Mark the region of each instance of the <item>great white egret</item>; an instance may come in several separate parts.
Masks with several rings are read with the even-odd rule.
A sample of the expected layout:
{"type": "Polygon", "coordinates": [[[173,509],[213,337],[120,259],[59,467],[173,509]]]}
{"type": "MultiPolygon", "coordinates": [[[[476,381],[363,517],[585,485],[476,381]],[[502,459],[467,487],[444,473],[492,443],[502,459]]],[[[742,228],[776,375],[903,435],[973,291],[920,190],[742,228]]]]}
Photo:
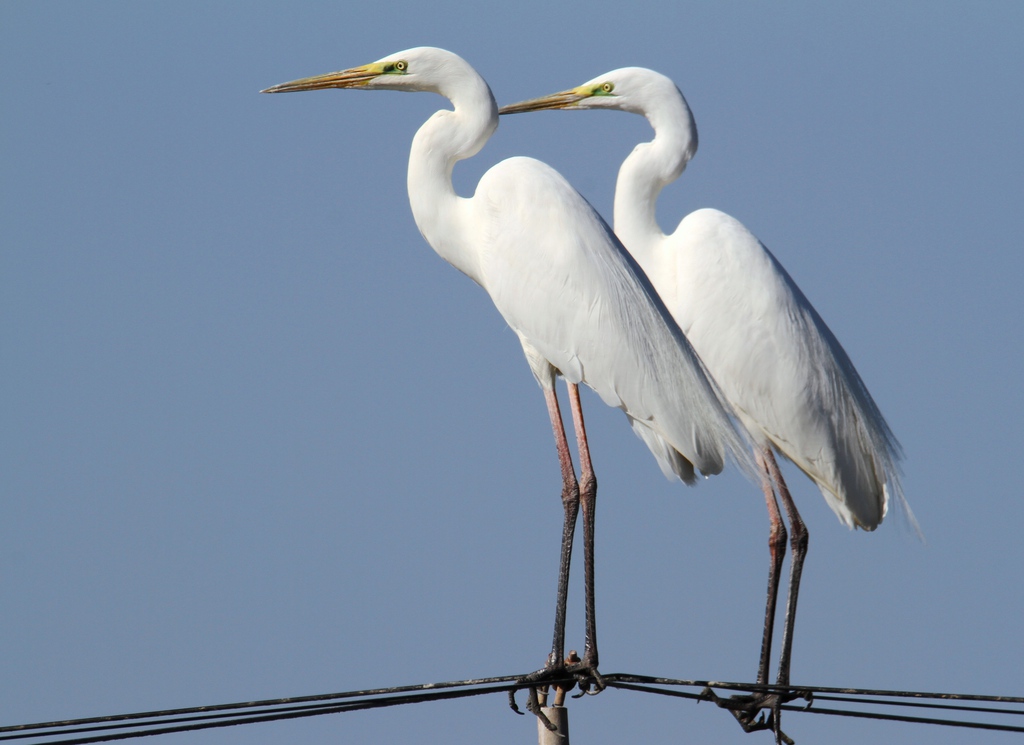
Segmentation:
{"type": "MultiPolygon", "coordinates": [[[[772,447],[795,464],[818,485],[827,503],[846,526],[872,530],[879,525],[893,500],[899,501],[912,521],[900,484],[901,448],[843,348],[788,273],[762,243],[736,219],[715,209],[700,209],[686,216],[671,236],[664,233],[656,221],[656,201],[662,189],[680,176],[697,149],[697,130],[686,100],[671,79],[651,70],[636,67],[614,70],[573,89],[501,108],[502,114],[552,109],[613,109],[644,115],[655,132],[654,140],[637,145],[619,169],[614,202],[614,228],[619,238],[642,267],[752,437],[771,523],[769,544],[771,559],[767,607],[757,683],[766,684],[779,579],[787,535],[775,495],[777,489],[790,521],[792,560],[777,686],[789,687],[792,640],[800,578],[809,536],[776,463],[772,447]]],[[[779,696],[764,695],[747,701],[740,723],[753,727],[756,710],[770,707],[777,738],[779,696]]]]}
{"type": "Polygon", "coordinates": [[[450,100],[454,108],[435,112],[412,139],[407,184],[413,215],[422,235],[440,256],[484,288],[521,343],[532,372],[544,393],[562,471],[564,518],[553,646],[546,666],[529,682],[564,675],[564,619],[573,532],[581,503],[584,520],[586,644],[582,662],[567,667],[585,685],[597,675],[598,659],[594,606],[593,553],[594,510],[597,484],[591,464],[577,386],[581,382],[594,389],[608,405],[620,408],[666,472],[693,483],[696,469],[707,475],[721,472],[728,454],[742,463],[750,456],[698,358],[641,270],[592,207],[553,168],[530,158],[511,158],[493,166],[481,179],[472,198],[456,195],[451,178],[455,162],[477,154],[498,126],[498,110],[489,86],[469,64],[453,53],[435,48],[421,47],[394,53],[368,65],[276,85],[262,92],[274,93],[336,88],[434,92],[450,100]],[[580,459],[580,480],[576,479],[554,387],[557,374],[567,381],[580,459]]]}

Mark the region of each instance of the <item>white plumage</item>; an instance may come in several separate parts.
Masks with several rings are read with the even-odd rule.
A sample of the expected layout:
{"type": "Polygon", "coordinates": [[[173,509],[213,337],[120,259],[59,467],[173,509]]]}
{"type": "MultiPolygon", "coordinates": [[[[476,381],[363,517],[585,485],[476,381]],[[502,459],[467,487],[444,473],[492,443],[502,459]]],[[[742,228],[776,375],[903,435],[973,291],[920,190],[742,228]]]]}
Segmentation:
{"type": "Polygon", "coordinates": [[[902,498],[897,461],[901,454],[895,438],[840,344],[776,258],[737,220],[715,209],[703,209],[686,216],[675,233],[649,246],[644,262],[685,333],[698,351],[749,432],[762,444],[770,443],[809,476],[818,486],[829,505],[844,524],[873,530],[887,513],[891,491],[902,498]]]}
{"type": "Polygon", "coordinates": [[[448,51],[418,47],[394,54],[370,65],[274,86],[267,93],[331,88],[383,89],[438,92],[455,106],[434,113],[414,136],[409,162],[408,187],[413,215],[423,236],[440,256],[481,285],[521,342],[532,371],[545,393],[563,472],[563,499],[566,517],[555,638],[548,668],[561,668],[565,588],[576,504],[583,503],[587,602],[587,645],[581,669],[596,673],[597,652],[593,618],[593,503],[596,493],[575,385],[582,382],[595,390],[607,404],[621,408],[667,472],[692,483],[695,467],[706,475],[720,472],[729,453],[740,463],[749,463],[748,451],[701,364],[642,271],[591,206],[553,169],[530,158],[511,158],[486,172],[471,199],[456,195],[450,178],[455,162],[476,154],[495,130],[499,114],[489,87],[465,61],[448,51]],[[581,477],[577,488],[553,389],[557,373],[569,383],[580,451],[581,477]]]}
{"type": "MultiPolygon", "coordinates": [[[[772,526],[769,590],[758,682],[765,684],[785,532],[775,496],[777,490],[790,519],[793,536],[793,560],[778,684],[788,686],[792,631],[807,534],[772,454],[772,447],[794,463],[817,484],[830,507],[845,525],[874,531],[895,499],[907,510],[900,481],[900,447],[843,348],[781,264],[739,221],[715,209],[701,209],[685,217],[673,233],[666,235],[656,222],[656,202],[662,188],[679,177],[697,149],[697,130],[684,96],[669,78],[644,68],[622,68],[598,77],[576,88],[502,108],[501,114],[551,109],[617,109],[646,116],[655,133],[654,140],[637,145],[620,167],[615,194],[615,232],[642,267],[754,441],[772,526]]],[[[754,727],[753,715],[761,705],[771,707],[777,736],[780,697],[754,696],[747,711],[739,717],[744,727],[754,727]]]]}
{"type": "Polygon", "coordinates": [[[685,217],[673,233],[666,235],[655,220],[656,200],[662,188],[679,177],[698,147],[694,119],[682,94],[669,78],[645,68],[622,68],[596,78],[572,90],[502,108],[502,113],[551,109],[616,109],[644,115],[656,132],[654,141],[638,144],[620,168],[615,197],[615,231],[646,274],[751,434],[762,444],[771,443],[818,484],[830,506],[844,524],[873,530],[886,514],[890,499],[903,500],[899,471],[900,447],[841,345],[776,258],[739,221],[715,209],[701,209],[685,217]]]}
{"type": "MultiPolygon", "coordinates": [[[[479,257],[480,281],[509,325],[518,333],[536,376],[543,386],[556,369],[571,383],[585,383],[600,395],[606,404],[623,409],[639,433],[669,444],[685,458],[664,466],[692,483],[694,465],[706,475],[723,470],[726,443],[739,446],[697,359],[648,282],[599,217],[558,173],[536,160],[514,157],[495,166],[481,179],[475,198],[487,216],[474,221],[486,235],[469,239],[488,248],[479,257]]],[[[656,453],[664,461],[665,450],[656,453]]]]}

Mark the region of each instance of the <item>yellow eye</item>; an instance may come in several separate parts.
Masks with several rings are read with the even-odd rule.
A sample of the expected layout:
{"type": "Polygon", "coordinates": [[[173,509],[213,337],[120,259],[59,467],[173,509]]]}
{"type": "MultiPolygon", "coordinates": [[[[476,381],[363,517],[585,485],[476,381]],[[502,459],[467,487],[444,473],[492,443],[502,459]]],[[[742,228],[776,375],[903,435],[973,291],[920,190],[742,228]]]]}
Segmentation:
{"type": "Polygon", "coordinates": [[[602,91],[607,94],[612,92],[614,88],[614,84],[610,82],[604,82],[601,87],[602,91]]]}
{"type": "Polygon", "coordinates": [[[383,74],[404,74],[408,68],[408,63],[404,60],[398,60],[400,61],[385,63],[383,69],[383,74]]]}
{"type": "Polygon", "coordinates": [[[594,87],[592,90],[591,95],[602,96],[611,95],[614,88],[614,83],[608,81],[594,87]]]}

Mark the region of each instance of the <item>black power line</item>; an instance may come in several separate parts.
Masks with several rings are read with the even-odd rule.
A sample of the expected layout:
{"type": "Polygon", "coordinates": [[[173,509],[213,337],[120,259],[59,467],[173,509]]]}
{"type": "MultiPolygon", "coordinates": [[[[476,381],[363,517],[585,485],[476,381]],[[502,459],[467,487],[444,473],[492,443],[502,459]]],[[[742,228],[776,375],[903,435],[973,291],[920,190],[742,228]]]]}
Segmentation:
{"type": "MultiPolygon", "coordinates": [[[[794,686],[788,690],[806,694],[815,702],[824,700],[867,706],[882,706],[955,711],[962,713],[1024,716],[1024,708],[1007,708],[1024,705],[1024,698],[1018,697],[970,694],[936,693],[883,690],[794,686]],[[927,699],[938,701],[960,701],[964,704],[930,703],[927,699]],[[997,703],[1005,706],[999,707],[975,705],[983,703],[997,703]],[[888,701],[870,697],[887,697],[888,701]]],[[[756,692],[786,691],[776,686],[674,679],[632,675],[605,676],[609,686],[634,691],[704,701],[710,700],[704,691],[710,688],[756,692]],[[700,693],[672,690],[663,686],[691,687],[700,689],[700,693]]],[[[780,709],[787,711],[912,723],[998,731],[1024,733],[1024,726],[986,721],[975,721],[917,716],[851,709],[825,709],[809,703],[804,706],[785,704],[780,709]]]]}
{"type": "Polygon", "coordinates": [[[31,745],[79,745],[147,736],[291,719],[327,714],[496,693],[505,693],[516,688],[515,682],[522,676],[499,677],[325,694],[213,705],[0,727],[0,741],[13,740],[27,741],[31,745]]]}
{"type": "MultiPolygon", "coordinates": [[[[0,733],[92,724],[107,722],[154,719],[210,712],[239,710],[270,707],[293,704],[319,702],[424,691],[485,685],[499,683],[513,683],[521,676],[504,676],[439,683],[413,685],[282,698],[152,711],[136,713],[8,726],[0,726],[0,733]]],[[[0,734],[0,740],[9,739],[0,734]]]]}
{"type": "MultiPolygon", "coordinates": [[[[515,691],[522,676],[512,675],[457,681],[204,706],[0,727],[0,741],[16,741],[25,745],[79,745],[156,735],[273,721],[515,691]]],[[[785,711],[1023,733],[1024,726],[991,721],[992,716],[1024,716],[1024,698],[1020,697],[800,686],[791,688],[815,702],[825,701],[862,707],[858,709],[821,708],[810,702],[807,706],[783,705],[785,711]],[[988,717],[986,721],[938,718],[878,711],[882,706],[937,710],[988,717]]],[[[603,675],[605,683],[612,688],[700,701],[710,700],[704,689],[753,692],[778,691],[777,687],[740,683],[686,680],[626,674],[603,675]],[[674,689],[696,688],[695,692],[674,689]]]]}

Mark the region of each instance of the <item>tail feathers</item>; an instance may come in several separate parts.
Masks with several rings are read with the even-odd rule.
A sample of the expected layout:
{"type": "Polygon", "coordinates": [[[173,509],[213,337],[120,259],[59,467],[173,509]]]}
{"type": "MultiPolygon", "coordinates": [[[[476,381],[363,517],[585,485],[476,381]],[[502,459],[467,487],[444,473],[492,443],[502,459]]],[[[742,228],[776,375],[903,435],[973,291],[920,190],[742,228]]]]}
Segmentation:
{"type": "Polygon", "coordinates": [[[838,492],[826,481],[805,472],[816,483],[827,503],[843,524],[852,529],[858,528],[869,532],[875,530],[888,515],[893,504],[897,506],[895,518],[904,529],[909,528],[919,540],[924,541],[924,535],[910,506],[904,495],[897,464],[893,458],[888,463],[890,471],[876,471],[871,489],[860,494],[852,493],[841,488],[838,492]]]}
{"type": "Polygon", "coordinates": [[[696,483],[696,474],[693,464],[645,423],[626,414],[627,418],[634,432],[645,444],[655,457],[662,472],[668,480],[673,480],[677,478],[689,485],[696,483]]]}

